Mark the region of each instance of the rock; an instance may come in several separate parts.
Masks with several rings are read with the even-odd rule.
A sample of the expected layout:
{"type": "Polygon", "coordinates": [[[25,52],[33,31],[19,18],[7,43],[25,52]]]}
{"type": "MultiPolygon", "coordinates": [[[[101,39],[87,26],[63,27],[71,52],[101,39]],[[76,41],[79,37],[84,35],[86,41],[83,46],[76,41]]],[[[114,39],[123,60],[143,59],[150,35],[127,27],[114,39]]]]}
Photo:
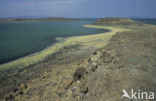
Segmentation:
{"type": "Polygon", "coordinates": [[[144,25],[142,23],[134,21],[134,20],[127,18],[116,18],[118,17],[114,18],[112,17],[108,17],[106,18],[102,18],[98,20],[93,24],[98,25],[144,25]]]}
{"type": "Polygon", "coordinates": [[[19,86],[19,89],[23,90],[27,89],[27,85],[23,83],[22,82],[19,86]]]}
{"type": "Polygon", "coordinates": [[[64,85],[66,90],[67,89],[73,84],[73,79],[68,79],[70,80],[66,80],[64,85]]]}
{"type": "Polygon", "coordinates": [[[18,88],[16,87],[11,90],[14,92],[14,93],[18,91],[18,88]]]}
{"type": "Polygon", "coordinates": [[[96,65],[92,67],[92,71],[95,72],[98,67],[97,65],[96,65]]]}
{"type": "Polygon", "coordinates": [[[59,97],[63,97],[63,95],[65,92],[65,90],[63,89],[58,89],[56,92],[56,93],[59,97]]]}
{"type": "Polygon", "coordinates": [[[77,68],[73,76],[73,79],[76,81],[80,79],[81,79],[81,78],[83,75],[85,71],[85,69],[81,67],[82,68],[77,68]]]}
{"type": "Polygon", "coordinates": [[[101,62],[105,63],[109,63],[113,61],[112,60],[115,58],[111,55],[111,53],[112,52],[108,51],[105,50],[101,56],[100,58],[101,62]]]}
{"type": "Polygon", "coordinates": [[[18,93],[22,95],[23,93],[23,91],[21,89],[18,93]]]}
{"type": "Polygon", "coordinates": [[[79,85],[81,81],[77,81],[77,82],[79,85]]]}
{"type": "Polygon", "coordinates": [[[13,98],[12,97],[7,97],[6,96],[5,101],[15,101],[11,99],[13,98]]]}
{"type": "Polygon", "coordinates": [[[80,90],[81,92],[82,93],[87,94],[88,92],[88,87],[86,86],[81,86],[80,90]]]}

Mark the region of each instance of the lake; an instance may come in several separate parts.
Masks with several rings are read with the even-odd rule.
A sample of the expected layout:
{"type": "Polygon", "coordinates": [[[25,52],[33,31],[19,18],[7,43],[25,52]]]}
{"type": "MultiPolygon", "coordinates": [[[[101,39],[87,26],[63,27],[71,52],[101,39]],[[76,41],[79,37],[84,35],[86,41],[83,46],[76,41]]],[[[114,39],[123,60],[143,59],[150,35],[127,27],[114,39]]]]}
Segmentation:
{"type": "Polygon", "coordinates": [[[0,64],[28,55],[41,50],[57,42],[56,38],[57,39],[59,39],[72,36],[84,35],[100,33],[108,30],[97,29],[89,28],[84,28],[83,25],[90,24],[94,23],[96,19],[78,19],[80,20],[71,21],[73,20],[63,21],[47,21],[27,22],[1,22],[0,25],[0,64]]]}

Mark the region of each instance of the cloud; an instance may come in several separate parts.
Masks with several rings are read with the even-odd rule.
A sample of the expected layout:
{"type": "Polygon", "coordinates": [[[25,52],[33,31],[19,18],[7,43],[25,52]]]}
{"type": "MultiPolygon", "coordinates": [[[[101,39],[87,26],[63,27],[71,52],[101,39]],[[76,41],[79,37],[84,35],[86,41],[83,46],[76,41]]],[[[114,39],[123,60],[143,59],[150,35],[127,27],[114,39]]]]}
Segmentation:
{"type": "Polygon", "coordinates": [[[70,14],[74,14],[72,13],[79,11],[77,10],[81,9],[81,5],[87,2],[87,0],[1,0],[0,7],[0,12],[2,15],[0,16],[14,16],[19,15],[17,16],[24,15],[42,15],[59,16],[65,16],[70,14]]]}
{"type": "Polygon", "coordinates": [[[1,12],[14,12],[22,14],[23,13],[33,13],[34,15],[34,13],[38,14],[36,13],[42,14],[46,14],[50,13],[51,15],[53,14],[57,16],[58,15],[60,15],[64,13],[64,14],[70,12],[70,13],[75,11],[81,8],[81,4],[83,4],[88,1],[86,0],[2,0],[0,6],[1,12]]]}
{"type": "Polygon", "coordinates": [[[36,0],[31,0],[33,1],[29,3],[29,5],[39,8],[55,9],[58,10],[56,9],[60,9],[64,10],[70,8],[68,9],[73,8],[80,6],[82,3],[86,2],[86,0],[38,0],[40,1],[36,0]]]}
{"type": "Polygon", "coordinates": [[[6,5],[10,5],[16,7],[23,7],[21,6],[26,7],[24,6],[29,7],[36,7],[40,8],[41,7],[48,8],[52,8],[52,6],[56,6],[54,7],[58,8],[62,6],[63,7],[67,6],[65,7],[70,6],[68,7],[72,6],[76,6],[81,5],[81,4],[86,2],[88,0],[11,0],[13,1],[7,0],[2,0],[0,5],[3,5],[1,6],[6,5]]]}

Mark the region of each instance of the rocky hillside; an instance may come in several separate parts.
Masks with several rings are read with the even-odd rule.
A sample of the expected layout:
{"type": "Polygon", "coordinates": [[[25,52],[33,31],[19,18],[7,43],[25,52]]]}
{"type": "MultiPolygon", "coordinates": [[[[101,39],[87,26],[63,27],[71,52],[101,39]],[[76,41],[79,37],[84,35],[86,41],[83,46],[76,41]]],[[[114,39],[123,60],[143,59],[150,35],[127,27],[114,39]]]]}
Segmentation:
{"type": "MultiPolygon", "coordinates": [[[[123,92],[122,90],[125,89],[129,93],[133,88],[135,92],[139,90],[143,92],[153,92],[156,94],[156,46],[156,33],[155,26],[148,26],[152,29],[148,30],[144,29],[144,30],[141,29],[136,31],[131,31],[119,32],[114,35],[108,43],[107,45],[99,49],[95,49],[92,47],[82,52],[83,47],[87,47],[78,44],[64,47],[58,52],[57,52],[51,56],[45,61],[24,69],[20,69],[14,74],[14,69],[7,72],[6,76],[1,70],[0,81],[0,100],[5,101],[139,101],[126,98],[121,99],[123,92]]],[[[153,101],[151,100],[145,99],[140,101],[153,101]]]]}
{"type": "MultiPolygon", "coordinates": [[[[45,72],[42,72],[40,76],[24,84],[20,84],[17,88],[12,91],[9,96],[6,97],[6,100],[9,101],[15,100],[16,101],[35,101],[40,99],[40,101],[99,101],[121,101],[121,97],[123,93],[122,90],[125,89],[129,92],[131,89],[145,91],[156,92],[156,73],[155,75],[156,69],[156,32],[154,31],[136,32],[130,31],[128,32],[120,32],[113,36],[109,43],[104,47],[93,52],[90,57],[77,62],[71,65],[67,64],[61,64],[52,68],[44,69],[45,72]]],[[[123,98],[122,101],[132,101],[127,98],[123,98]]],[[[148,101],[147,99],[142,101],[148,101]]],[[[60,60],[64,61],[63,59],[60,60]]]]}
{"type": "MultiPolygon", "coordinates": [[[[152,91],[156,93],[156,78],[155,80],[156,74],[155,75],[156,69],[156,32],[121,32],[123,33],[118,33],[114,36],[113,37],[107,46],[94,52],[90,57],[88,60],[88,65],[85,72],[81,82],[82,82],[89,87],[84,89],[84,87],[80,88],[86,91],[86,96],[80,100],[89,101],[96,101],[98,98],[98,101],[121,101],[121,97],[123,93],[121,89],[125,89],[129,92],[131,89],[144,91],[152,91]]],[[[123,101],[130,101],[130,99],[124,98],[123,101]]],[[[145,101],[149,101],[147,100],[142,100],[145,101]]]]}
{"type": "MultiPolygon", "coordinates": [[[[63,92],[59,93],[61,94],[61,101],[116,101],[121,101],[121,97],[123,93],[121,90],[126,89],[129,93],[131,89],[137,90],[146,91],[156,92],[155,85],[156,87],[156,73],[155,75],[156,69],[156,32],[135,32],[132,31],[128,32],[116,33],[116,35],[112,37],[111,41],[109,43],[106,47],[99,49],[94,52],[93,53],[87,61],[84,61],[79,63],[77,68],[73,74],[73,76],[72,80],[68,80],[67,82],[63,84],[66,88],[63,89],[63,92]]],[[[122,101],[131,101],[131,100],[127,98],[123,98],[122,101]]],[[[145,101],[149,101],[147,100],[142,100],[145,101]]]]}
{"type": "Polygon", "coordinates": [[[143,25],[139,22],[137,22],[131,19],[127,18],[102,18],[98,20],[93,24],[100,25],[143,25]]]}

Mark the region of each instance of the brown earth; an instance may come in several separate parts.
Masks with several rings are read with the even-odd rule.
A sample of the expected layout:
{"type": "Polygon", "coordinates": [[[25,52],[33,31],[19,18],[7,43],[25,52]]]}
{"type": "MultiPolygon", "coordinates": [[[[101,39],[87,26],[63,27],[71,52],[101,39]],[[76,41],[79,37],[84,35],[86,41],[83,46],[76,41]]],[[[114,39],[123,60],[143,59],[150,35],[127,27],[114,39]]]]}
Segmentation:
{"type": "Polygon", "coordinates": [[[140,22],[137,22],[131,19],[127,18],[113,18],[109,17],[107,18],[102,18],[98,20],[93,24],[98,25],[141,25],[139,26],[144,25],[140,22]]]}
{"type": "MultiPolygon", "coordinates": [[[[139,89],[143,91],[152,91],[156,93],[156,45],[156,32],[153,28],[153,31],[149,30],[139,31],[131,31],[119,32],[114,35],[108,43],[104,48],[97,49],[93,47],[89,48],[82,48],[86,46],[78,44],[64,47],[63,49],[50,56],[47,60],[27,68],[18,69],[18,73],[14,73],[14,69],[10,70],[7,74],[2,72],[0,78],[0,99],[3,101],[137,101],[124,98],[125,99],[121,99],[122,93],[123,95],[122,89],[129,91],[133,89],[137,91],[139,89]]],[[[150,101],[148,100],[139,100],[142,101],[150,101]]]]}

